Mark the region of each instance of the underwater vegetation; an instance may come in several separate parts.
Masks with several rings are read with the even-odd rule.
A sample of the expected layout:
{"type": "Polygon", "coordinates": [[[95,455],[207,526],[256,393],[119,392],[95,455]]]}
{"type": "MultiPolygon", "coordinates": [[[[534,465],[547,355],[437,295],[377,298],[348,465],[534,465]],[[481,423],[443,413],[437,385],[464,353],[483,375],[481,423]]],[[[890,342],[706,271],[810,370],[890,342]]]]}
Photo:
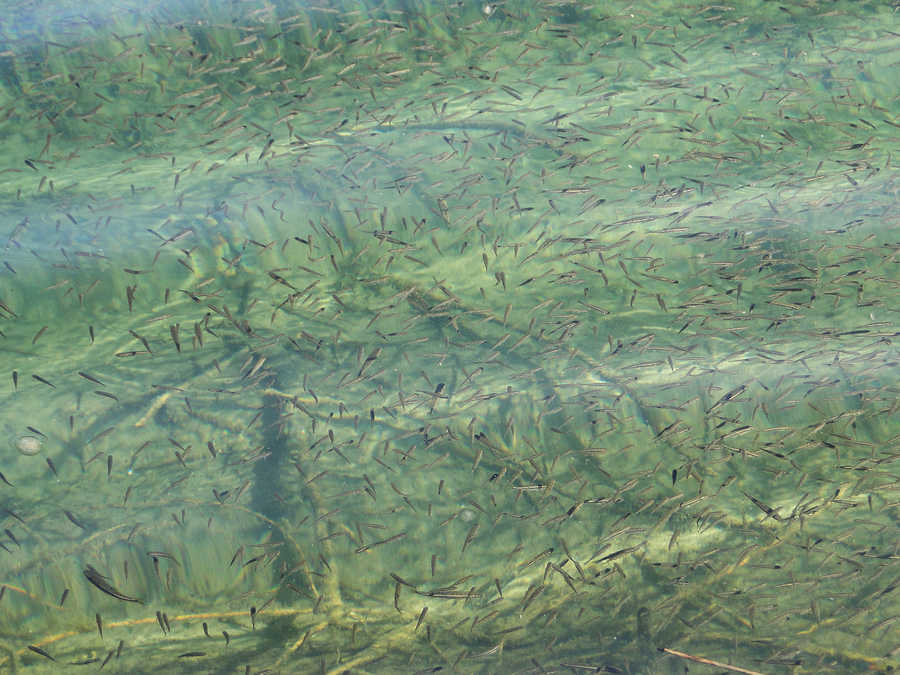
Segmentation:
{"type": "Polygon", "coordinates": [[[709,4],[546,2],[199,2],[13,3],[0,24],[0,377],[4,450],[0,458],[0,671],[28,673],[101,668],[109,672],[689,672],[808,673],[887,672],[898,668],[900,455],[898,183],[894,166],[900,123],[896,89],[900,29],[895,6],[874,2],[709,4]]]}

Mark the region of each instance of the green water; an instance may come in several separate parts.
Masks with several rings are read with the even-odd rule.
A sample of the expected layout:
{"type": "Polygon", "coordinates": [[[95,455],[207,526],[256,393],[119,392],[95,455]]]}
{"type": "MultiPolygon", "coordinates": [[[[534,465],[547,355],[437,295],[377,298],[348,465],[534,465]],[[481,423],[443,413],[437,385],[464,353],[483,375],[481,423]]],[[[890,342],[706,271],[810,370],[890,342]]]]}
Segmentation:
{"type": "Polygon", "coordinates": [[[703,4],[549,2],[252,2],[10,3],[0,23],[0,245],[0,358],[2,362],[0,671],[32,673],[101,668],[106,672],[708,672],[808,673],[887,672],[898,668],[898,508],[900,241],[898,237],[898,16],[889,2],[703,4]],[[40,452],[26,456],[17,446],[38,441],[40,452]]]}

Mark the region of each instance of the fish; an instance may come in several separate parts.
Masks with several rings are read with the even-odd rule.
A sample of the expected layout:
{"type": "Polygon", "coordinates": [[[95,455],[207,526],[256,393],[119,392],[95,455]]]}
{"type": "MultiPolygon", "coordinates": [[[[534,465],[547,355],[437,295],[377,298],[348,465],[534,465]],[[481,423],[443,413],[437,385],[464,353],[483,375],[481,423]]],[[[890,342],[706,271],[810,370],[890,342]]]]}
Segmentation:
{"type": "Polygon", "coordinates": [[[97,588],[108,595],[122,601],[143,604],[141,599],[123,594],[108,583],[107,578],[90,565],[87,565],[83,571],[84,577],[97,588]]]}
{"type": "Polygon", "coordinates": [[[35,374],[32,374],[32,378],[39,382],[40,382],[51,387],[55,389],[56,387],[53,383],[44,378],[39,375],[35,374]]]}
{"type": "Polygon", "coordinates": [[[179,339],[179,324],[174,324],[170,325],[170,334],[173,342],[176,348],[177,352],[181,353],[181,345],[179,339]]]}
{"type": "Polygon", "coordinates": [[[35,345],[38,340],[44,333],[47,329],[49,327],[45,325],[35,334],[32,341],[32,345],[35,345]]]}
{"type": "Polygon", "coordinates": [[[28,649],[52,661],[56,662],[56,659],[43,649],[37,646],[33,645],[28,645],[28,649]]]}
{"type": "Polygon", "coordinates": [[[103,382],[96,378],[82,371],[79,371],[78,374],[82,377],[96,384],[101,386],[105,386],[103,382]]]}

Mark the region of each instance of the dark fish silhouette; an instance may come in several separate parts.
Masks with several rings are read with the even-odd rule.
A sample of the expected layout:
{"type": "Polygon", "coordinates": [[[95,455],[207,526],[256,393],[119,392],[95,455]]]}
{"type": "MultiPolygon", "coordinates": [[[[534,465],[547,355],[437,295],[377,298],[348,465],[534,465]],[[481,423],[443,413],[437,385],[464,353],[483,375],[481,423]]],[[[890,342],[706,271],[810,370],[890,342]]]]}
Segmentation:
{"type": "Polygon", "coordinates": [[[117,599],[128,602],[133,602],[143,604],[142,600],[129,596],[123,594],[109,584],[106,577],[101,574],[89,564],[83,571],[84,576],[95,586],[103,592],[117,599]]]}

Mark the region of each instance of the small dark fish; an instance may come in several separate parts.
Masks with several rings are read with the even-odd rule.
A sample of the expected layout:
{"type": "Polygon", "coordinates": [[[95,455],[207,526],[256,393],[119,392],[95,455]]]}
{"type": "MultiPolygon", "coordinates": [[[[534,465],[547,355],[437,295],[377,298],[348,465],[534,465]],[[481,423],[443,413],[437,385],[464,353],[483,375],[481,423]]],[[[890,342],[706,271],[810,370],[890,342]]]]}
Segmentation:
{"type": "Polygon", "coordinates": [[[743,493],[749,500],[769,517],[771,517],[776,520],[783,520],[783,518],[771,507],[762,502],[745,491],[743,493]]]}
{"type": "Polygon", "coordinates": [[[11,310],[9,308],[5,303],[1,302],[0,303],[0,309],[2,309],[9,314],[14,318],[18,318],[18,316],[11,310]]]}
{"type": "Polygon", "coordinates": [[[377,546],[390,543],[402,538],[406,537],[407,533],[402,531],[401,533],[380,541],[375,542],[362,546],[355,550],[355,553],[359,554],[377,546]]]}
{"type": "Polygon", "coordinates": [[[475,523],[470,529],[464,541],[461,551],[463,554],[469,545],[475,538],[480,525],[479,523],[475,523]]]}
{"type": "Polygon", "coordinates": [[[17,514],[6,508],[3,508],[5,512],[16,520],[17,520],[24,525],[26,525],[26,522],[19,516],[17,514]]]}
{"type": "Polygon", "coordinates": [[[109,652],[101,664],[100,669],[101,671],[105,667],[107,663],[111,660],[115,653],[115,650],[110,650],[109,652]]]}
{"type": "Polygon", "coordinates": [[[148,353],[152,353],[152,350],[150,348],[149,343],[146,338],[132,330],[129,330],[129,333],[137,339],[141,341],[148,353]]]}
{"type": "Polygon", "coordinates": [[[102,438],[108,435],[114,431],[116,427],[114,426],[104,430],[93,437],[88,441],[88,446],[98,441],[102,438]]]}
{"type": "Polygon", "coordinates": [[[43,326],[34,336],[32,341],[32,345],[34,345],[47,329],[49,327],[47,326],[43,326]]]}
{"type": "Polygon", "coordinates": [[[705,412],[708,414],[722,406],[724,404],[730,401],[745,391],[747,387],[744,385],[739,385],[739,386],[731,390],[724,395],[712,406],[705,412]]]}
{"type": "Polygon", "coordinates": [[[103,382],[96,378],[82,371],[79,371],[78,374],[82,377],[92,382],[101,386],[105,386],[103,382]]]}
{"type": "Polygon", "coordinates": [[[0,474],[0,480],[1,480],[5,483],[11,487],[16,487],[3,475],[1,471],[0,474]]]}
{"type": "Polygon", "coordinates": [[[423,621],[425,617],[428,610],[428,606],[424,606],[421,612],[418,617],[416,625],[414,630],[417,630],[423,621]]]}
{"type": "Polygon", "coordinates": [[[71,522],[78,527],[83,530],[87,530],[89,528],[77,518],[68,510],[64,510],[64,513],[71,522]]]}
{"type": "Polygon", "coordinates": [[[109,584],[106,577],[101,574],[89,564],[83,571],[84,576],[96,587],[103,592],[117,599],[128,602],[143,603],[140,599],[125,595],[117,590],[109,584]]]}
{"type": "Polygon", "coordinates": [[[56,662],[56,659],[43,649],[37,646],[32,645],[28,645],[28,649],[52,661],[56,662]]]}
{"type": "Polygon", "coordinates": [[[83,660],[75,661],[70,662],[71,665],[88,665],[100,662],[100,659],[96,657],[91,657],[83,660]]]}
{"type": "Polygon", "coordinates": [[[173,555],[162,551],[147,551],[147,555],[154,559],[165,559],[177,565],[179,564],[173,555]]]}
{"type": "Polygon", "coordinates": [[[32,377],[36,380],[42,383],[51,387],[52,388],[56,388],[56,386],[44,378],[36,374],[33,374],[32,377]]]}

